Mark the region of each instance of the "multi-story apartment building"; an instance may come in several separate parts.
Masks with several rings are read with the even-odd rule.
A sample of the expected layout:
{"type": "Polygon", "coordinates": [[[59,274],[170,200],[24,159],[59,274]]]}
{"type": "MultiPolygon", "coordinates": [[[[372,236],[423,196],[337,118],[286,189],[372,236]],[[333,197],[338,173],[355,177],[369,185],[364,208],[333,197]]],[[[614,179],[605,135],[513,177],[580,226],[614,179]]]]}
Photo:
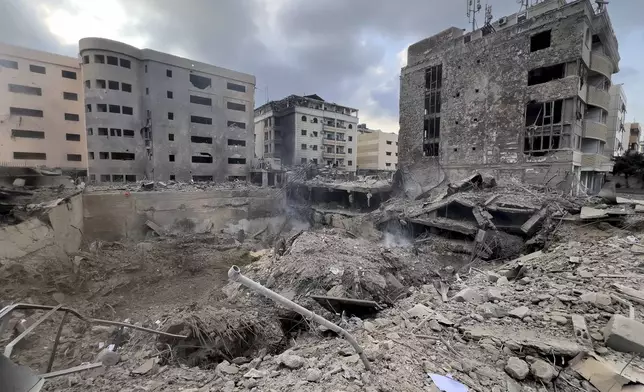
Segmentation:
{"type": "Polygon", "coordinates": [[[278,101],[272,101],[255,109],[255,155],[260,158],[276,158],[281,160],[282,165],[293,166],[310,164],[335,167],[343,170],[356,172],[358,110],[348,107],[325,101],[317,95],[298,96],[292,95],[278,101]]]}
{"type": "Polygon", "coordinates": [[[86,38],[79,41],[85,97],[90,180],[101,182],[135,181],[142,179],[189,181],[220,181],[228,179],[246,179],[253,154],[253,138],[252,133],[255,77],[250,75],[147,49],[139,49],[119,42],[97,38],[86,38]]]}
{"type": "Polygon", "coordinates": [[[358,124],[358,135],[357,154],[358,170],[379,171],[396,171],[398,164],[398,134],[391,132],[384,132],[380,130],[373,130],[366,127],[366,124],[358,124]]]}
{"type": "Polygon", "coordinates": [[[628,146],[623,143],[625,134],[626,98],[624,90],[621,84],[611,86],[609,90],[610,96],[610,106],[607,118],[608,135],[606,141],[605,152],[612,155],[614,157],[623,155],[628,146]]]}
{"type": "Polygon", "coordinates": [[[641,128],[640,124],[636,122],[630,123],[624,123],[625,130],[622,141],[623,146],[624,144],[625,153],[638,152],[642,152],[642,146],[641,139],[642,135],[641,128]]]}
{"type": "Polygon", "coordinates": [[[7,167],[35,167],[60,168],[64,173],[85,175],[87,168],[87,153],[85,133],[85,118],[83,106],[83,92],[80,68],[78,59],[4,44],[0,44],[0,116],[0,165],[7,167]]]}
{"type": "Polygon", "coordinates": [[[402,71],[400,103],[400,163],[408,183],[408,192],[421,193],[445,180],[458,180],[475,171],[493,174],[499,182],[514,180],[557,186],[574,191],[580,189],[596,192],[600,189],[605,174],[612,169],[612,162],[605,153],[609,135],[606,121],[610,107],[611,75],[618,71],[619,56],[618,45],[607,11],[603,8],[596,10],[590,0],[578,0],[567,3],[563,0],[545,0],[519,13],[502,18],[466,35],[462,29],[452,27],[436,35],[413,44],[408,49],[408,64],[402,71]]]}

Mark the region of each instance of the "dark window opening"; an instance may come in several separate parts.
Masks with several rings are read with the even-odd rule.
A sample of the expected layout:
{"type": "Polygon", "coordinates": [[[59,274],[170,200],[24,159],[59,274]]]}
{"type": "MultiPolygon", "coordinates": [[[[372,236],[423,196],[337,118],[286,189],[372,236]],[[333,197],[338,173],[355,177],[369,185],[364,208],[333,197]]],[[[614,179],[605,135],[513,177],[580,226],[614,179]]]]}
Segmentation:
{"type": "Polygon", "coordinates": [[[533,35],[530,40],[530,51],[533,52],[544,49],[550,47],[551,43],[551,29],[543,32],[533,35]]]}
{"type": "Polygon", "coordinates": [[[441,109],[441,98],[439,93],[432,91],[425,99],[425,115],[440,113],[441,109]]]}
{"type": "Polygon", "coordinates": [[[425,142],[423,146],[423,150],[424,156],[434,157],[438,157],[439,155],[439,143],[437,142],[431,143],[425,142]]]}
{"type": "Polygon", "coordinates": [[[90,160],[94,160],[95,158],[94,152],[90,152],[92,151],[88,152],[88,157],[90,160]]]}
{"type": "Polygon", "coordinates": [[[125,181],[128,182],[135,182],[137,181],[136,176],[137,175],[125,175],[125,181]]]}
{"type": "Polygon", "coordinates": [[[110,136],[115,137],[120,137],[121,135],[121,129],[111,128],[110,129],[110,136]]]}
{"type": "Polygon", "coordinates": [[[212,118],[203,117],[199,116],[191,116],[191,123],[204,124],[208,125],[212,125],[212,118]]]}
{"type": "Polygon", "coordinates": [[[207,144],[212,144],[213,142],[213,138],[211,137],[191,136],[191,141],[192,143],[207,144]]]}
{"type": "Polygon", "coordinates": [[[30,95],[42,96],[42,89],[37,87],[25,86],[24,85],[8,84],[9,92],[30,95]]]}
{"type": "Polygon", "coordinates": [[[2,59],[0,59],[0,67],[12,69],[18,69],[18,62],[10,60],[2,59]]]}
{"type": "Polygon", "coordinates": [[[103,55],[95,55],[94,58],[95,58],[94,62],[97,63],[101,63],[101,64],[105,63],[105,56],[103,55]]]}
{"type": "Polygon", "coordinates": [[[114,105],[110,104],[109,107],[109,112],[112,113],[121,113],[121,107],[118,105],[114,105]]]}
{"type": "Polygon", "coordinates": [[[67,161],[75,161],[80,162],[82,159],[81,154],[67,154],[67,161]]]}
{"type": "MultiPolygon", "coordinates": [[[[246,163],[246,159],[244,158],[228,158],[228,164],[244,164],[246,163]]],[[[303,159],[305,159],[304,157],[303,159]]]]}
{"type": "Polygon", "coordinates": [[[166,70],[166,76],[170,78],[172,78],[172,70],[168,70],[170,69],[166,70]]]}
{"type": "Polygon", "coordinates": [[[100,181],[103,182],[111,182],[110,175],[100,175],[100,181]]]}
{"type": "Polygon", "coordinates": [[[563,100],[558,100],[542,103],[538,103],[530,102],[526,107],[526,126],[530,127],[537,126],[541,126],[554,124],[558,124],[562,122],[562,114],[563,100]]]}
{"type": "Polygon", "coordinates": [[[173,99],[173,92],[171,91],[167,91],[166,95],[168,99],[173,99]]]}
{"type": "Polygon", "coordinates": [[[175,180],[176,176],[174,175],[170,175],[170,180],[173,181],[175,180]]]}
{"type": "Polygon", "coordinates": [[[119,59],[120,65],[122,67],[130,69],[131,68],[131,64],[130,60],[124,59],[120,58],[122,59],[119,59]]]}
{"type": "Polygon", "coordinates": [[[211,163],[213,162],[213,158],[210,156],[192,156],[191,159],[192,163],[211,163]]]}
{"type": "Polygon", "coordinates": [[[307,162],[307,158],[301,158],[301,164],[306,164],[307,162]]]}
{"type": "Polygon", "coordinates": [[[348,141],[351,142],[353,138],[351,137],[353,136],[348,136],[348,141]]]}
{"type": "Polygon", "coordinates": [[[86,131],[88,136],[92,136],[93,134],[93,128],[87,128],[87,130],[86,131]]]}
{"type": "Polygon", "coordinates": [[[246,111],[246,105],[232,102],[227,102],[227,108],[231,110],[240,111],[246,111]]]}
{"type": "Polygon", "coordinates": [[[132,92],[132,85],[127,83],[121,83],[121,90],[125,92],[132,92]]]}
{"type": "Polygon", "coordinates": [[[126,137],[130,138],[134,138],[135,134],[133,130],[124,129],[123,132],[123,136],[126,137]]]}
{"type": "Polygon", "coordinates": [[[85,87],[89,89],[90,87],[91,89],[91,82],[90,80],[86,80],[85,83],[85,87]]]}
{"type": "Polygon", "coordinates": [[[246,146],[246,141],[244,140],[228,139],[227,142],[228,146],[242,146],[242,147],[246,146]]]}
{"type": "Polygon", "coordinates": [[[318,149],[318,145],[312,145],[312,149],[313,151],[317,151],[318,149]]]}
{"type": "Polygon", "coordinates": [[[565,64],[564,63],[551,66],[537,68],[529,71],[528,76],[528,86],[536,85],[549,82],[550,81],[563,78],[565,77],[565,64]]]}
{"type": "Polygon", "coordinates": [[[244,93],[246,92],[246,88],[244,85],[240,85],[235,83],[227,82],[227,89],[244,93]]]}
{"type": "Polygon", "coordinates": [[[306,150],[307,148],[307,144],[301,144],[301,150],[306,150]]]}
{"type": "Polygon", "coordinates": [[[115,175],[117,174],[113,175],[112,176],[112,182],[123,182],[124,178],[124,176],[119,174],[120,175],[115,175]]]}
{"type": "Polygon", "coordinates": [[[170,133],[172,134],[168,134],[168,140],[170,141],[174,141],[174,134],[170,133]]]}
{"type": "Polygon", "coordinates": [[[107,104],[98,104],[96,105],[97,109],[97,112],[107,112],[107,104]]]}
{"type": "Polygon", "coordinates": [[[246,129],[246,123],[241,122],[229,121],[228,120],[227,126],[230,127],[234,127],[232,126],[242,129],[246,129]]]}
{"type": "Polygon", "coordinates": [[[168,120],[174,120],[174,113],[172,112],[168,112],[167,115],[168,120]]]}
{"type": "Polygon", "coordinates": [[[302,121],[306,122],[307,121],[307,117],[306,116],[302,116],[301,119],[302,121]]]}
{"type": "Polygon", "coordinates": [[[31,72],[36,73],[42,74],[46,74],[46,68],[43,66],[34,65],[30,65],[29,67],[31,72]]]}
{"type": "Polygon", "coordinates": [[[318,123],[318,119],[316,118],[314,118],[313,121],[313,123],[318,123]]]}
{"type": "Polygon", "coordinates": [[[78,114],[66,113],[64,115],[64,119],[68,121],[74,121],[76,122],[80,120],[80,116],[78,114]]]}
{"type": "Polygon", "coordinates": [[[123,106],[122,109],[122,113],[128,115],[133,115],[133,108],[131,107],[123,106]]]}
{"type": "Polygon", "coordinates": [[[430,118],[425,120],[424,125],[424,140],[432,139],[436,139],[440,138],[440,117],[430,118]]]}
{"type": "Polygon", "coordinates": [[[108,88],[112,90],[119,90],[119,82],[117,81],[108,81],[108,88]]]}
{"type": "Polygon", "coordinates": [[[472,37],[470,36],[472,35],[467,34],[469,35],[464,36],[463,41],[464,43],[468,43],[470,42],[472,37]]]}
{"type": "Polygon", "coordinates": [[[63,92],[63,97],[65,100],[78,101],[78,94],[69,92],[63,92]]]}
{"type": "Polygon", "coordinates": [[[81,139],[81,135],[79,134],[66,133],[66,140],[69,141],[80,141],[81,139]]]}
{"type": "Polygon", "coordinates": [[[13,158],[15,159],[26,160],[46,160],[46,153],[26,152],[14,152],[13,154],[13,158]]]}
{"type": "Polygon", "coordinates": [[[25,138],[44,139],[46,134],[42,131],[22,130],[16,129],[12,129],[11,132],[11,137],[14,138],[18,137],[25,138]]]}
{"type": "Polygon", "coordinates": [[[111,65],[115,65],[118,66],[118,58],[113,56],[107,56],[107,64],[111,65]]]}
{"type": "Polygon", "coordinates": [[[442,85],[442,64],[441,64],[428,68],[425,73],[425,84],[427,89],[440,89],[442,85]]]}
{"type": "Polygon", "coordinates": [[[114,160],[135,160],[135,155],[134,153],[120,152],[112,152],[111,155],[111,159],[114,160]]]}
{"type": "Polygon", "coordinates": [[[101,136],[107,136],[108,134],[108,128],[98,128],[98,135],[101,136]]]}
{"type": "Polygon", "coordinates": [[[386,141],[387,146],[388,145],[392,145],[392,141],[386,141]]]}
{"type": "Polygon", "coordinates": [[[386,152],[387,157],[388,156],[391,156],[393,154],[390,152],[386,152]]]}
{"type": "Polygon", "coordinates": [[[109,152],[99,152],[99,159],[109,159],[109,152]]]}
{"type": "Polygon", "coordinates": [[[189,77],[191,84],[195,87],[199,89],[205,89],[209,87],[211,87],[211,79],[206,77],[201,76],[194,74],[190,74],[190,77],[189,77]]]}
{"type": "Polygon", "coordinates": [[[170,154],[169,157],[169,162],[175,162],[175,156],[174,154],[170,154]]]}
{"type": "Polygon", "coordinates": [[[192,177],[193,181],[198,182],[209,182],[213,181],[213,176],[201,175],[193,175],[192,177]]]}
{"type": "Polygon", "coordinates": [[[306,136],[307,135],[307,131],[303,129],[302,131],[301,129],[301,134],[302,136],[306,136]]]}
{"type": "Polygon", "coordinates": [[[191,95],[190,98],[190,102],[193,103],[207,106],[211,106],[212,104],[212,99],[210,98],[203,97],[191,95]]]}
{"type": "Polygon", "coordinates": [[[104,80],[97,79],[96,82],[96,88],[105,89],[106,87],[106,81],[104,80]]]}
{"type": "Polygon", "coordinates": [[[32,109],[24,108],[10,107],[10,115],[26,116],[33,117],[43,117],[43,111],[41,110],[32,109]]]}
{"type": "Polygon", "coordinates": [[[77,75],[76,72],[62,70],[62,77],[64,78],[76,80],[77,79],[77,75]]]}

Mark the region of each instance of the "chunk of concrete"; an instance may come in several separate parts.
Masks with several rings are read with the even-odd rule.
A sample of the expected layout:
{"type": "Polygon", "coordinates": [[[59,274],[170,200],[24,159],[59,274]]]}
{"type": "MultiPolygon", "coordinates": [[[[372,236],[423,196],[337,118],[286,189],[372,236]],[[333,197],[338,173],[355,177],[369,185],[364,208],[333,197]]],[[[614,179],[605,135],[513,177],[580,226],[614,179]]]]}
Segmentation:
{"type": "Polygon", "coordinates": [[[120,355],[117,353],[106,348],[99,353],[96,358],[96,362],[100,362],[105,366],[115,366],[120,360],[120,355]]]}
{"type": "Polygon", "coordinates": [[[580,298],[582,302],[602,306],[610,306],[612,303],[612,299],[609,294],[602,293],[588,292],[581,295],[580,298]]]}
{"type": "Polygon", "coordinates": [[[508,374],[515,379],[520,380],[525,379],[529,372],[529,368],[527,363],[517,357],[510,357],[505,366],[505,370],[507,374],[508,374]]]}
{"type": "Polygon", "coordinates": [[[430,309],[424,305],[420,304],[416,304],[413,308],[411,308],[408,312],[411,317],[420,318],[426,317],[432,313],[430,309]]]}
{"type": "Polygon", "coordinates": [[[530,314],[530,309],[526,306],[520,306],[510,311],[509,314],[510,316],[522,319],[530,314]]]}
{"type": "Polygon", "coordinates": [[[499,300],[498,301],[502,300],[503,296],[503,294],[501,290],[497,288],[491,287],[487,289],[487,296],[488,300],[493,301],[499,300]]]}
{"type": "Polygon", "coordinates": [[[608,215],[605,210],[598,209],[586,206],[585,206],[581,208],[580,219],[584,220],[597,219],[598,219],[607,217],[608,215]]]}
{"type": "Polygon", "coordinates": [[[644,324],[617,314],[611,317],[603,332],[606,345],[614,350],[629,353],[634,352],[640,354],[644,354],[644,324]]]}
{"type": "Polygon", "coordinates": [[[531,363],[530,368],[530,372],[536,379],[544,382],[545,383],[549,383],[554,377],[556,373],[554,368],[548,363],[541,359],[537,359],[531,363]]]}
{"type": "Polygon", "coordinates": [[[503,317],[507,314],[506,311],[497,305],[492,303],[486,302],[486,303],[479,305],[476,310],[478,313],[486,319],[495,318],[499,318],[503,317]]]}
{"type": "Polygon", "coordinates": [[[284,365],[285,366],[290,369],[297,369],[301,368],[304,364],[304,362],[305,362],[303,358],[296,355],[282,354],[279,358],[279,363],[284,365]]]}
{"type": "Polygon", "coordinates": [[[477,302],[479,301],[480,297],[476,290],[468,287],[456,294],[453,298],[456,302],[468,302],[472,303],[477,302]]]}
{"type": "Polygon", "coordinates": [[[577,314],[573,314],[572,317],[573,328],[575,336],[577,342],[583,345],[588,347],[592,347],[592,341],[585,321],[584,316],[577,314]]]}
{"type": "Polygon", "coordinates": [[[537,212],[520,227],[524,234],[528,235],[532,235],[538,230],[546,216],[549,208],[546,207],[537,212]]]}
{"type": "Polygon", "coordinates": [[[215,371],[221,373],[230,375],[234,375],[238,373],[239,373],[239,369],[236,365],[232,364],[231,365],[228,361],[224,361],[220,363],[216,366],[215,371]]]}
{"type": "Polygon", "coordinates": [[[26,180],[22,178],[16,178],[13,182],[13,186],[16,187],[24,187],[26,183],[26,180]]]}

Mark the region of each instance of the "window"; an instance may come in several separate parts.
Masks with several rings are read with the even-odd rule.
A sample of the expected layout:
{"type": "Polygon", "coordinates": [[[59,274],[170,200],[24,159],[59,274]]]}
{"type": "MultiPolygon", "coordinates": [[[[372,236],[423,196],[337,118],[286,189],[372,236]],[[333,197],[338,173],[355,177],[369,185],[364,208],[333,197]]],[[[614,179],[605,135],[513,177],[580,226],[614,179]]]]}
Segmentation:
{"type": "Polygon", "coordinates": [[[106,128],[98,128],[98,135],[101,136],[107,136],[108,134],[108,129],[106,128]]]}
{"type": "Polygon", "coordinates": [[[190,74],[189,80],[193,86],[199,89],[205,89],[211,86],[211,79],[206,77],[201,76],[194,74],[190,74]]]}
{"type": "Polygon", "coordinates": [[[246,146],[246,141],[244,140],[228,139],[227,142],[228,146],[242,146],[242,147],[246,146]]]}
{"type": "Polygon", "coordinates": [[[171,133],[169,134],[168,135],[168,140],[170,141],[174,141],[175,139],[174,140],[174,135],[175,134],[171,133]]]}
{"type": "Polygon", "coordinates": [[[86,56],[83,56],[83,63],[85,64],[89,64],[90,60],[89,56],[88,55],[84,55],[86,56]]]}
{"type": "Polygon", "coordinates": [[[388,145],[392,145],[392,141],[386,141],[387,146],[388,145]]]}
{"type": "Polygon", "coordinates": [[[170,78],[172,78],[172,70],[168,70],[170,69],[166,70],[166,76],[170,78]]]}
{"type": "Polygon", "coordinates": [[[16,129],[12,129],[11,132],[11,137],[14,138],[23,138],[44,139],[46,134],[42,131],[22,130],[16,129]]]}
{"type": "Polygon", "coordinates": [[[131,93],[132,92],[132,88],[131,84],[125,83],[121,83],[121,90],[125,92],[131,93]]]}
{"type": "Polygon", "coordinates": [[[191,116],[191,123],[196,123],[201,124],[212,125],[212,118],[203,117],[199,116],[191,116]]]}
{"type": "Polygon", "coordinates": [[[301,158],[301,164],[306,164],[307,162],[307,158],[301,158]]]}
{"type": "Polygon", "coordinates": [[[302,131],[301,129],[301,134],[302,136],[306,136],[307,135],[307,131],[303,129],[302,131]]]}
{"type": "Polygon", "coordinates": [[[62,70],[62,77],[64,78],[76,80],[77,79],[77,75],[76,72],[70,71],[62,70]]]}
{"type": "Polygon", "coordinates": [[[425,85],[426,89],[441,89],[442,85],[442,64],[438,64],[440,65],[433,66],[426,69],[425,74],[425,85]]]}
{"type": "Polygon", "coordinates": [[[81,136],[80,134],[66,133],[66,140],[69,141],[79,141],[81,140],[81,136]]]}
{"type": "Polygon", "coordinates": [[[135,134],[133,130],[124,129],[123,132],[123,137],[134,138],[135,134]]]}
{"type": "Polygon", "coordinates": [[[313,151],[317,151],[318,149],[318,145],[312,145],[312,149],[313,151]]]}
{"type": "Polygon", "coordinates": [[[133,108],[131,107],[123,106],[122,109],[122,113],[128,115],[133,115],[133,108]]]}
{"type": "Polygon", "coordinates": [[[105,89],[106,87],[106,82],[105,80],[97,79],[96,82],[96,88],[105,89]]]}
{"type": "Polygon", "coordinates": [[[353,163],[352,160],[348,160],[347,162],[347,166],[352,166],[353,163]]]}
{"type": "Polygon", "coordinates": [[[120,137],[121,135],[121,129],[114,128],[110,128],[110,136],[115,137],[120,137]]]}
{"type": "Polygon", "coordinates": [[[118,58],[113,56],[107,56],[107,64],[112,65],[118,66],[118,58]]]}
{"type": "Polygon", "coordinates": [[[175,175],[171,174],[170,177],[170,181],[174,181],[176,177],[175,175]]]}
{"type": "Polygon", "coordinates": [[[246,129],[246,123],[241,122],[229,121],[228,120],[227,126],[230,127],[236,127],[242,129],[246,129]]]}
{"type": "Polygon", "coordinates": [[[146,63],[144,66],[144,72],[147,73],[148,71],[148,66],[146,63]]]}
{"type": "Polygon", "coordinates": [[[470,42],[472,37],[472,36],[473,35],[469,34],[463,37],[463,41],[465,44],[470,42]]]}
{"type": "Polygon", "coordinates": [[[93,128],[87,128],[87,130],[86,131],[88,136],[92,136],[93,134],[93,128]]]}
{"type": "Polygon", "coordinates": [[[312,132],[313,136],[314,137],[318,137],[318,131],[314,131],[312,132]]]}
{"type": "Polygon", "coordinates": [[[387,157],[388,156],[391,156],[393,154],[390,152],[386,152],[387,157]]]}
{"type": "Polygon", "coordinates": [[[149,95],[149,89],[147,86],[145,89],[146,95],[149,95]]]}
{"type": "Polygon", "coordinates": [[[46,153],[28,152],[14,152],[13,154],[13,158],[19,160],[46,160],[46,153]]]}
{"type": "Polygon", "coordinates": [[[302,150],[306,150],[307,148],[307,144],[301,144],[301,148],[302,150]]]}
{"type": "Polygon", "coordinates": [[[166,94],[168,99],[173,99],[173,92],[171,91],[167,91],[167,93],[166,94]]]}
{"type": "Polygon", "coordinates": [[[2,59],[0,59],[0,67],[12,69],[18,69],[18,62],[10,60],[2,59]]]}
{"type": "Polygon", "coordinates": [[[30,95],[42,96],[42,89],[40,88],[28,86],[12,84],[8,84],[9,92],[30,95]]]}
{"type": "Polygon", "coordinates": [[[120,66],[126,68],[130,69],[131,68],[131,64],[130,60],[125,59],[121,58],[119,60],[120,66]]]}
{"type": "Polygon", "coordinates": [[[90,160],[94,160],[95,158],[94,152],[88,152],[88,157],[90,160]]]}
{"type": "Polygon", "coordinates": [[[193,181],[198,182],[205,182],[212,181],[214,177],[210,176],[201,176],[195,175],[193,176],[192,177],[193,181]]]}
{"type": "Polygon", "coordinates": [[[119,82],[117,81],[108,81],[108,88],[112,90],[119,90],[119,82]]]}
{"type": "Polygon", "coordinates": [[[99,159],[109,159],[109,152],[99,152],[99,159]]]}
{"type": "Polygon", "coordinates": [[[302,116],[301,119],[302,121],[306,122],[307,121],[307,117],[306,116],[302,116]]]}
{"type": "Polygon", "coordinates": [[[69,92],[63,92],[63,97],[65,100],[78,101],[78,94],[69,92]]]}
{"type": "Polygon", "coordinates": [[[98,104],[96,105],[97,109],[97,112],[107,112],[107,104],[98,104]]]}
{"type": "Polygon", "coordinates": [[[42,74],[46,74],[46,68],[42,66],[34,65],[30,65],[29,67],[31,72],[36,73],[42,74]]]}
{"type": "Polygon", "coordinates": [[[352,136],[348,136],[348,140],[350,143],[353,139],[352,136]]]}
{"type": "Polygon", "coordinates": [[[111,182],[110,175],[100,175],[100,181],[103,182],[111,182]]]}
{"type": "Polygon", "coordinates": [[[440,91],[436,92],[432,91],[425,98],[425,115],[435,114],[440,113],[441,109],[441,100],[440,91]]]}
{"type": "Polygon", "coordinates": [[[86,80],[85,83],[85,87],[89,89],[90,87],[91,89],[91,82],[90,80],[86,80]]]}
{"type": "Polygon", "coordinates": [[[565,77],[565,63],[550,66],[537,68],[529,71],[528,76],[528,86],[536,85],[549,82],[550,81],[558,79],[561,79],[565,77]]]}
{"type": "Polygon", "coordinates": [[[228,158],[228,164],[244,164],[246,163],[246,159],[244,158],[228,158]]]}
{"type": "Polygon", "coordinates": [[[347,151],[349,154],[352,154],[352,148],[348,148],[347,151]]]}
{"type": "Polygon", "coordinates": [[[211,98],[202,97],[198,96],[190,95],[190,102],[193,103],[207,106],[211,106],[212,104],[212,102],[211,98]]]}
{"type": "Polygon", "coordinates": [[[191,136],[191,141],[192,143],[207,144],[212,144],[213,142],[213,138],[211,137],[205,137],[195,136],[191,136]]]}
{"type": "Polygon", "coordinates": [[[227,108],[231,110],[240,111],[246,111],[246,107],[245,104],[241,104],[232,102],[227,102],[227,108]]]}
{"type": "Polygon", "coordinates": [[[26,116],[31,117],[43,117],[43,111],[34,109],[22,108],[10,107],[10,115],[26,116]]]}
{"type": "Polygon", "coordinates": [[[314,118],[313,121],[313,123],[318,123],[318,119],[316,118],[314,118]]]}
{"type": "Polygon", "coordinates": [[[526,105],[526,125],[524,143],[524,153],[534,156],[542,156],[553,150],[570,147],[571,142],[569,131],[566,131],[562,123],[562,118],[563,100],[559,100],[540,103],[531,102],[526,105]]]}
{"type": "Polygon", "coordinates": [[[548,30],[531,36],[530,43],[530,51],[533,52],[544,49],[550,47],[551,43],[551,30],[548,30]]]}
{"type": "Polygon", "coordinates": [[[245,93],[246,91],[246,87],[243,85],[238,84],[230,82],[227,82],[227,89],[234,91],[245,93]]]}
{"type": "Polygon", "coordinates": [[[110,104],[109,107],[109,112],[112,113],[121,113],[121,107],[118,105],[114,105],[110,104]]]}
{"type": "Polygon", "coordinates": [[[193,164],[194,163],[211,163],[213,162],[213,158],[210,156],[200,155],[202,156],[192,156],[191,160],[193,164]]]}
{"type": "Polygon", "coordinates": [[[124,176],[120,174],[115,174],[113,175],[112,176],[112,182],[123,182],[124,178],[124,176]]]}
{"type": "Polygon", "coordinates": [[[92,112],[92,109],[91,104],[87,104],[85,105],[86,107],[86,113],[88,113],[92,112]]]}
{"type": "Polygon", "coordinates": [[[114,160],[135,160],[135,155],[134,153],[120,152],[112,152],[111,155],[111,159],[114,160]]]}
{"type": "Polygon", "coordinates": [[[82,154],[67,154],[67,161],[76,161],[80,162],[82,160],[81,155],[82,154]]]}
{"type": "Polygon", "coordinates": [[[105,56],[103,55],[95,55],[94,58],[95,59],[94,61],[95,63],[99,63],[101,64],[105,63],[105,56]]]}
{"type": "Polygon", "coordinates": [[[266,145],[264,147],[264,152],[267,153],[269,152],[269,147],[270,146],[266,145]]]}
{"type": "Polygon", "coordinates": [[[348,129],[352,129],[352,124],[349,124],[348,127],[348,129]]]}
{"type": "Polygon", "coordinates": [[[174,120],[174,113],[172,112],[168,112],[167,115],[168,120],[174,120]]]}
{"type": "Polygon", "coordinates": [[[563,100],[558,100],[542,103],[529,103],[526,107],[526,126],[530,127],[537,126],[541,126],[561,123],[562,119],[562,112],[563,100]]]}
{"type": "Polygon", "coordinates": [[[175,162],[175,156],[174,154],[170,154],[169,157],[169,162],[175,162]]]}
{"type": "Polygon", "coordinates": [[[390,167],[391,165],[392,164],[388,162],[384,165],[387,167],[390,167]]]}

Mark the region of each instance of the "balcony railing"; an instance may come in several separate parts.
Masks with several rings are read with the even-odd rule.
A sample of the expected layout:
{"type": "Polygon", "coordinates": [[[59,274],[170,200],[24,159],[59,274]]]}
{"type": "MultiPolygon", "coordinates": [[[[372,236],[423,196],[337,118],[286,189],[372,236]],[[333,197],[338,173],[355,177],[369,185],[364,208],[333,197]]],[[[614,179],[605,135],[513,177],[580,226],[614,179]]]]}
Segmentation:
{"type": "Polygon", "coordinates": [[[601,53],[597,51],[591,51],[591,58],[590,69],[603,75],[610,79],[612,74],[614,73],[614,69],[612,61],[608,57],[601,53]]]}
{"type": "Polygon", "coordinates": [[[609,93],[603,90],[597,88],[593,86],[588,86],[588,92],[587,103],[591,105],[600,107],[608,111],[610,107],[610,97],[609,93]]]}
{"type": "Polygon", "coordinates": [[[589,138],[597,139],[606,142],[608,135],[608,127],[604,124],[591,120],[585,120],[585,124],[584,137],[589,138]]]}

